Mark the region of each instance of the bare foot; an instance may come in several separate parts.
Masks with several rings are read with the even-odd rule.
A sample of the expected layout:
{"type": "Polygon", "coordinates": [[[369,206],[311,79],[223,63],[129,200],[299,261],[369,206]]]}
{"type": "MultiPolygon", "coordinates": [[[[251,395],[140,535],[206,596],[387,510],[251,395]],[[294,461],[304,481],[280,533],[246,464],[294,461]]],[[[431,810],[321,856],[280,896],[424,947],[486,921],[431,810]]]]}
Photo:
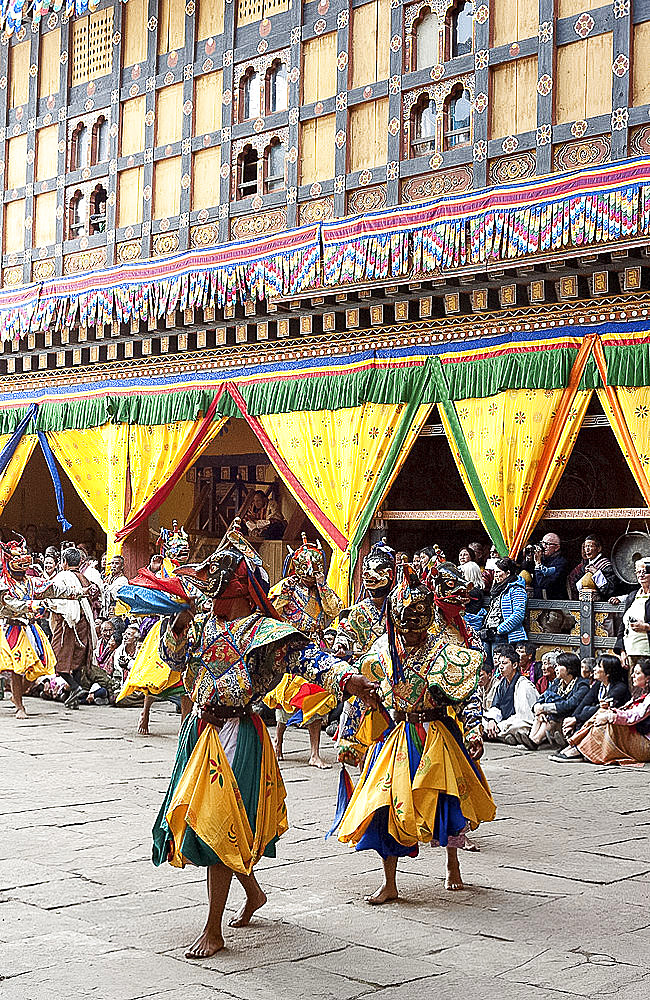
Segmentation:
{"type": "Polygon", "coordinates": [[[389,902],[396,901],[398,898],[398,894],[396,889],[389,889],[386,885],[382,885],[375,893],[369,896],[365,897],[365,901],[370,905],[382,905],[389,902]]]}
{"type": "Polygon", "coordinates": [[[465,888],[460,871],[459,864],[448,863],[447,872],[445,882],[445,889],[449,891],[457,891],[462,890],[465,888]]]}
{"type": "Polygon", "coordinates": [[[469,852],[479,852],[480,848],[478,844],[470,841],[466,838],[462,849],[463,849],[469,852]]]}
{"type": "Polygon", "coordinates": [[[275,744],[275,749],[276,757],[278,761],[282,761],[284,760],[282,747],[277,744],[275,744]]]}
{"type": "Polygon", "coordinates": [[[248,925],[254,913],[264,905],[267,901],[267,896],[260,888],[259,893],[249,896],[247,895],[244,905],[237,915],[229,921],[229,926],[234,927],[243,927],[248,925]]]}
{"type": "Polygon", "coordinates": [[[149,728],[149,713],[143,710],[140,716],[138,725],[137,734],[145,736],[150,735],[149,728]]]}
{"type": "Polygon", "coordinates": [[[27,714],[24,708],[25,707],[21,707],[16,710],[15,718],[17,719],[21,719],[22,720],[27,719],[27,714]]]}
{"type": "Polygon", "coordinates": [[[186,952],[185,957],[189,959],[203,959],[211,956],[224,948],[224,941],[222,935],[206,929],[197,938],[186,952]]]}
{"type": "Polygon", "coordinates": [[[309,760],[309,766],[313,766],[322,769],[331,769],[332,765],[323,760],[319,755],[312,755],[309,760]]]}

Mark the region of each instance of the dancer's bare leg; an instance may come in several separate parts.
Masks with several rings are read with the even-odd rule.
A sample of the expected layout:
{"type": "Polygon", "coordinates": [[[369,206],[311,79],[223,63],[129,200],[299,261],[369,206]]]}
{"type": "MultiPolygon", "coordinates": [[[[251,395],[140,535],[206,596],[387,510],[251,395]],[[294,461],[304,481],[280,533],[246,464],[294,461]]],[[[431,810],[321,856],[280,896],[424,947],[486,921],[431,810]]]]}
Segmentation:
{"type": "Polygon", "coordinates": [[[319,719],[309,724],[308,728],[310,740],[311,753],[310,754],[309,765],[317,767],[321,769],[330,769],[331,765],[324,761],[320,755],[321,720],[319,719]]]}
{"type": "Polygon", "coordinates": [[[181,695],[180,699],[181,709],[181,725],[183,724],[191,712],[193,704],[190,698],[186,695],[181,695]]]}
{"type": "Polygon", "coordinates": [[[209,957],[224,948],[224,942],[222,932],[222,918],[230,887],[233,871],[220,863],[207,868],[207,883],[209,907],[207,920],[204,929],[185,953],[185,958],[196,959],[201,959],[209,957]]]}
{"type": "Polygon", "coordinates": [[[229,926],[234,927],[243,927],[248,925],[254,913],[264,905],[267,901],[267,897],[257,881],[253,872],[247,876],[235,872],[235,876],[246,892],[246,900],[241,910],[229,922],[229,926]]]}
{"type": "Polygon", "coordinates": [[[276,720],[276,725],[275,748],[276,754],[278,761],[283,761],[283,740],[286,729],[286,724],[276,720]]]}
{"type": "Polygon", "coordinates": [[[457,891],[463,889],[464,885],[461,875],[457,848],[453,847],[447,846],[446,850],[447,856],[447,871],[445,883],[445,889],[452,891],[457,891]]]}
{"type": "Polygon", "coordinates": [[[149,729],[150,711],[154,700],[153,696],[149,694],[145,694],[143,707],[139,718],[138,729],[137,731],[138,735],[150,735],[149,729]]]}
{"type": "Polygon", "coordinates": [[[398,860],[396,856],[390,856],[383,859],[384,877],[384,884],[373,894],[366,897],[366,902],[372,905],[380,905],[398,899],[398,892],[396,881],[397,862],[398,860]]]}
{"type": "Polygon", "coordinates": [[[11,672],[11,696],[16,708],[16,719],[26,719],[27,715],[23,704],[24,676],[11,672]]]}

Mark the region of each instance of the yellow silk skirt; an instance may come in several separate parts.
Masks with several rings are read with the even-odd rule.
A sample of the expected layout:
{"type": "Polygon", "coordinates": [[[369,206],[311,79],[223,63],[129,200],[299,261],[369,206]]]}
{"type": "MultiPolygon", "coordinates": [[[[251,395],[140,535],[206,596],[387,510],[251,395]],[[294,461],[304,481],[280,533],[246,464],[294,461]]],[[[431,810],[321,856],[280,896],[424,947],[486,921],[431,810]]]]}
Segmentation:
{"type": "Polygon", "coordinates": [[[32,682],[43,676],[51,676],[55,675],[56,657],[48,638],[38,625],[34,625],[44,650],[45,664],[40,658],[30,640],[27,629],[22,626],[17,626],[20,632],[18,640],[13,649],[9,646],[4,627],[0,627],[0,671],[9,671],[25,677],[28,681],[32,682]]]}
{"type": "Polygon", "coordinates": [[[248,875],[268,847],[288,829],[285,788],[266,727],[260,721],[256,726],[262,749],[254,834],[251,828],[234,773],[221,744],[217,730],[213,725],[206,725],[199,737],[176,788],[165,816],[171,839],[171,850],[167,860],[174,866],[183,867],[187,860],[180,851],[188,826],[222,863],[235,872],[248,875]]]}
{"type": "Polygon", "coordinates": [[[159,650],[161,623],[157,622],[148,633],[137,655],[133,665],[117,698],[118,702],[130,695],[136,693],[142,693],[156,695],[175,687],[181,683],[182,677],[180,673],[172,670],[159,659],[159,650]]]}
{"type": "Polygon", "coordinates": [[[361,840],[377,810],[388,807],[388,833],[402,846],[415,846],[418,842],[429,843],[434,839],[434,826],[439,797],[442,793],[459,799],[461,811],[472,830],[481,822],[493,820],[496,810],[487,782],[479,765],[475,763],[476,772],[455,739],[442,723],[432,722],[428,728],[419,764],[412,780],[409,764],[406,723],[395,725],[376,755],[370,750],[360,779],[351,798],[337,832],[339,841],[355,846],[361,840]]]}

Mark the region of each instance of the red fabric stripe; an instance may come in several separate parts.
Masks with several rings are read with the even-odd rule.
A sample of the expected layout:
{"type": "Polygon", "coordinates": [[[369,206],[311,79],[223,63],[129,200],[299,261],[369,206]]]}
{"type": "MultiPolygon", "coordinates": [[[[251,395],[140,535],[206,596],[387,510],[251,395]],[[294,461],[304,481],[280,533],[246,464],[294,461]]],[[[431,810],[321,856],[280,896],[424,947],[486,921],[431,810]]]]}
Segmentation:
{"type": "Polygon", "coordinates": [[[148,519],[151,514],[162,504],[191,463],[196,452],[206,436],[209,430],[216,412],[217,405],[224,388],[224,385],[220,386],[199,427],[195,436],[177,467],[164,484],[159,488],[145,505],[116,533],[115,540],[121,541],[148,519]]]}
{"type": "Polygon", "coordinates": [[[248,413],[245,401],[238,389],[231,382],[226,387],[227,391],[238,407],[251,428],[256,434],[269,457],[289,483],[305,508],[313,515],[314,519],[341,551],[347,551],[349,541],[318,507],[313,499],[304,489],[270,439],[259,420],[248,413]]]}

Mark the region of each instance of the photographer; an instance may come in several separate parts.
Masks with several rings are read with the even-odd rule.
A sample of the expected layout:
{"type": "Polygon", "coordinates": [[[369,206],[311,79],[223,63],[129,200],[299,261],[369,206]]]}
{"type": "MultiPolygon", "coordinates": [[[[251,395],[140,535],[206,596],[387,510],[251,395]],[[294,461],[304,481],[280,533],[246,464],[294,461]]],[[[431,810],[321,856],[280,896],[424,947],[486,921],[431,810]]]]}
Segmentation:
{"type": "MultiPolygon", "coordinates": [[[[635,562],[635,574],[640,587],[627,594],[624,611],[616,639],[615,650],[628,668],[635,665],[639,658],[650,656],[650,585],[650,560],[640,559],[635,562]]],[[[620,603],[614,598],[610,603],[620,603]]]]}
{"type": "Polygon", "coordinates": [[[540,543],[534,546],[530,545],[524,549],[525,568],[530,572],[533,578],[533,597],[537,599],[558,600],[567,600],[567,584],[568,564],[561,552],[561,543],[558,534],[550,532],[545,534],[540,543]]]}

